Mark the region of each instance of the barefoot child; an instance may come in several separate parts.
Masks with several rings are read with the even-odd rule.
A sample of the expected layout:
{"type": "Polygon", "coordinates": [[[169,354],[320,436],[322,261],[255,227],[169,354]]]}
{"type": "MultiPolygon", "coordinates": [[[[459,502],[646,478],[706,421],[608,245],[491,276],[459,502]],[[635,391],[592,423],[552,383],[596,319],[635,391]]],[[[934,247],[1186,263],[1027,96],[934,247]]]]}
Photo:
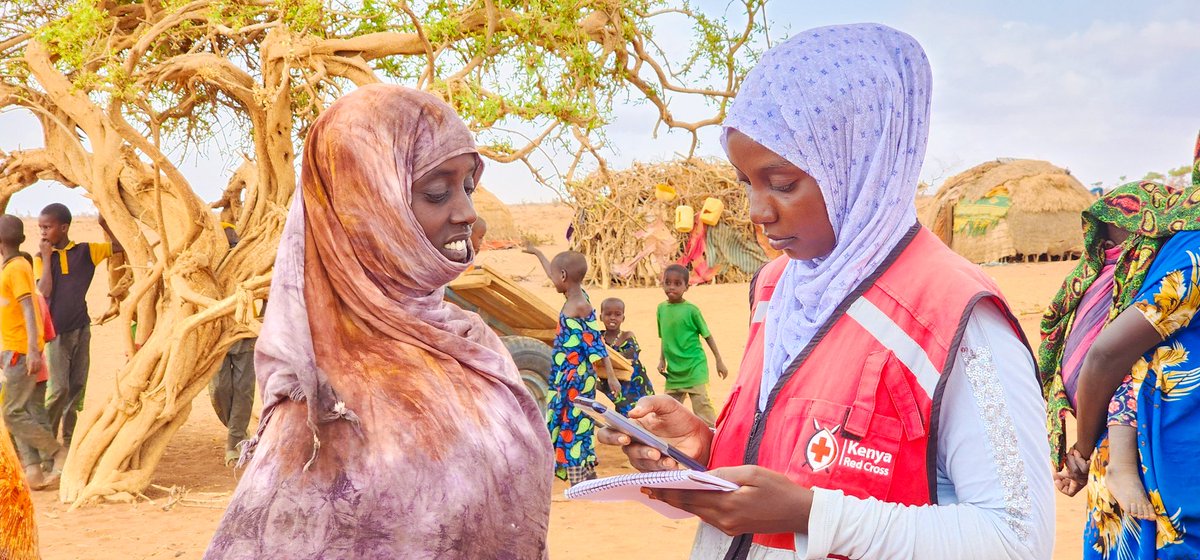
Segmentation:
{"type": "Polygon", "coordinates": [[[677,263],[667,267],[663,274],[663,288],[668,300],[659,304],[657,312],[657,323],[662,346],[658,369],[666,378],[666,393],[682,403],[690,394],[693,411],[711,427],[715,424],[716,414],[708,395],[706,386],[709,381],[707,359],[698,339],[705,339],[714,356],[719,376],[724,379],[728,374],[715,342],[698,307],[684,300],[683,296],[689,286],[689,270],[677,263]]]}
{"type": "Polygon", "coordinates": [[[600,303],[601,320],[605,326],[603,336],[605,344],[630,360],[633,370],[629,381],[620,383],[621,393],[612,393],[611,389],[602,391],[613,401],[619,413],[627,415],[641,397],[654,394],[653,387],[640,360],[640,347],[632,331],[622,331],[621,327],[624,321],[625,303],[619,298],[607,298],[600,303]]]}
{"type": "MultiPolygon", "coordinates": [[[[1084,214],[1092,228],[1088,256],[1095,259],[1095,276],[1078,297],[1068,288],[1077,281],[1078,271],[1067,278],[1063,290],[1051,306],[1051,313],[1072,307],[1071,325],[1065,336],[1051,336],[1043,323],[1042,363],[1061,364],[1060,369],[1045,372],[1061,384],[1061,393],[1052,391],[1049,410],[1052,427],[1065,410],[1078,410],[1080,438],[1064,457],[1066,469],[1056,475],[1056,486],[1066,495],[1073,495],[1086,485],[1090,457],[1097,436],[1083,419],[1085,414],[1105,417],[1108,457],[1096,487],[1111,495],[1122,512],[1138,519],[1153,520],[1157,517],[1141,477],[1137,414],[1138,391],[1148,366],[1145,358],[1129,367],[1121,367],[1120,355],[1132,360],[1140,356],[1137,352],[1164,340],[1189,321],[1172,318],[1195,313],[1184,303],[1161,311],[1151,283],[1147,294],[1141,294],[1129,300],[1143,285],[1121,262],[1142,254],[1128,249],[1129,244],[1143,242],[1128,230],[1140,227],[1140,213],[1134,213],[1139,222],[1121,225],[1116,212],[1110,210],[1108,200],[1141,194],[1143,185],[1134,188],[1122,187],[1105,196],[1084,214]],[[1129,292],[1125,298],[1113,297],[1119,288],[1129,292]],[[1102,411],[1089,403],[1107,403],[1102,411]],[[1139,376],[1136,382],[1129,373],[1131,369],[1139,376]],[[1119,305],[1120,315],[1113,314],[1113,307],[1119,305]],[[1127,313],[1132,319],[1116,320],[1127,313]],[[1052,359],[1058,353],[1062,360],[1052,359]]],[[[1195,232],[1184,232],[1171,237],[1177,241],[1163,248],[1185,247],[1199,239],[1195,232]]],[[[1060,438],[1052,437],[1052,445],[1059,445],[1060,438]]]]}
{"type": "Polygon", "coordinates": [[[587,271],[586,258],[580,253],[571,250],[560,253],[550,262],[532,243],[526,242],[524,251],[536,256],[558,292],[567,297],[560,313],[558,334],[554,340],[549,399],[547,409],[547,422],[556,455],[555,476],[572,484],[595,478],[596,457],[593,444],[594,423],[571,404],[577,396],[594,398],[596,388],[595,362],[603,363],[609,390],[614,394],[620,394],[621,387],[613,371],[601,332],[602,326],[581,285],[587,271]]]}

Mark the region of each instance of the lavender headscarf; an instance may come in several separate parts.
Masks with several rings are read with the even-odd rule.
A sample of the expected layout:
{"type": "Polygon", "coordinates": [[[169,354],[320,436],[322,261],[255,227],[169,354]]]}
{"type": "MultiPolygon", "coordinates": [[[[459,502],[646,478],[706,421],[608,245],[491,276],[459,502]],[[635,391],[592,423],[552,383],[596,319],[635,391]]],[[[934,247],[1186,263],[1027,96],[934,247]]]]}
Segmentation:
{"type": "Polygon", "coordinates": [[[822,259],[790,261],[767,308],[764,366],[760,408],[778,378],[852,289],[875,270],[916,222],[915,191],[925,152],[931,92],[931,74],[926,55],[915,38],[879,24],[852,24],[806,30],[768,51],[745,79],[724,123],[725,130],[736,129],[810,174],[820,186],[837,241],[832,252],[822,259]]]}

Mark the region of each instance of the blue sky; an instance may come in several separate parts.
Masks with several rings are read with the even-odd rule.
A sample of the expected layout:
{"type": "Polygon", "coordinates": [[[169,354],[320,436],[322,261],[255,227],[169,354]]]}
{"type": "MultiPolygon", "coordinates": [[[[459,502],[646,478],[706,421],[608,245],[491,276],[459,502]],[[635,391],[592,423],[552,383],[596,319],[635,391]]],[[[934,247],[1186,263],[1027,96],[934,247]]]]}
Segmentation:
{"type": "MultiPolygon", "coordinates": [[[[936,182],[983,161],[999,157],[1041,158],[1067,168],[1086,185],[1099,181],[1111,186],[1123,175],[1136,179],[1149,170],[1162,171],[1189,163],[1191,146],[1200,130],[1200,15],[1193,0],[1149,2],[1084,1],[932,2],[808,2],[773,0],[767,10],[773,42],[810,27],[862,21],[882,22],[913,35],[926,49],[933,69],[934,90],[930,139],[922,179],[936,182]]],[[[683,133],[652,133],[655,113],[646,105],[621,106],[608,130],[610,164],[620,169],[635,160],[668,160],[687,148],[688,138],[683,133]]],[[[215,145],[184,157],[183,170],[201,196],[215,200],[237,160],[215,145]]],[[[555,193],[535,183],[520,163],[488,166],[483,183],[507,202],[551,200],[555,193]]],[[[48,202],[63,201],[79,212],[92,207],[79,191],[41,183],[14,197],[9,212],[35,213],[48,202]]],[[[12,112],[0,115],[0,150],[40,146],[36,123],[28,115],[12,112]]],[[[686,30],[667,21],[656,37],[673,56],[687,53],[686,30]]],[[[721,155],[717,129],[711,128],[701,136],[701,154],[721,155]]],[[[673,102],[672,109],[685,116],[702,116],[704,107],[690,99],[673,102]]],[[[720,14],[729,5],[724,0],[701,0],[698,4],[709,13],[720,14]]],[[[570,159],[564,155],[538,163],[565,165],[570,159]]]]}

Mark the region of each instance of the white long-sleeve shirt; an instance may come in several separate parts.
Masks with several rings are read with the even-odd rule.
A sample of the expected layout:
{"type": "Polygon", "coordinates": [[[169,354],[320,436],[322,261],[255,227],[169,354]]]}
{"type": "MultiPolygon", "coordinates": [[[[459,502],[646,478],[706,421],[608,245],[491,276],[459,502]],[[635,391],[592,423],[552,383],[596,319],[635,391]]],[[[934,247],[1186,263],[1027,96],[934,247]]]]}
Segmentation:
{"type": "MultiPolygon", "coordinates": [[[[822,559],[832,555],[869,559],[927,559],[1034,560],[1051,558],[1054,532],[1053,490],[1045,423],[1045,408],[1032,359],[996,305],[981,301],[969,318],[955,363],[943,393],[937,448],[937,505],[908,506],[851,497],[834,490],[815,489],[807,535],[796,534],[796,553],[754,546],[750,560],[822,559]]],[[[693,560],[721,559],[732,540],[711,526],[702,523],[693,552],[693,560]]]]}

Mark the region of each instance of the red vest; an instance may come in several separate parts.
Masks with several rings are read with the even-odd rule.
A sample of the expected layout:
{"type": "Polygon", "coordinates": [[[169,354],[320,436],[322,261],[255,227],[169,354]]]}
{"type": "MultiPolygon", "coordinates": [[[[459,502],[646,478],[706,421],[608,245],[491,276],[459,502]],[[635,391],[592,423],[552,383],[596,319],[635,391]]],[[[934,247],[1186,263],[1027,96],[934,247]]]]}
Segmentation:
{"type": "MultiPolygon", "coordinates": [[[[757,411],[763,363],[763,320],[768,302],[786,264],[787,256],[771,261],[760,271],[752,289],[752,325],[738,380],[717,422],[709,468],[756,464],[784,474],[799,485],[839,490],[850,496],[910,505],[936,504],[936,451],[940,397],[973,305],[989,298],[1008,314],[1015,331],[1025,340],[995,285],[979,268],[954,253],[927,230],[916,226],[873,275],[864,281],[843,302],[783,374],[762,413],[757,411]]],[[[793,534],[753,535],[753,544],[787,550],[795,548],[793,534]]],[[[748,550],[748,536],[733,540],[735,545],[748,550]]]]}

